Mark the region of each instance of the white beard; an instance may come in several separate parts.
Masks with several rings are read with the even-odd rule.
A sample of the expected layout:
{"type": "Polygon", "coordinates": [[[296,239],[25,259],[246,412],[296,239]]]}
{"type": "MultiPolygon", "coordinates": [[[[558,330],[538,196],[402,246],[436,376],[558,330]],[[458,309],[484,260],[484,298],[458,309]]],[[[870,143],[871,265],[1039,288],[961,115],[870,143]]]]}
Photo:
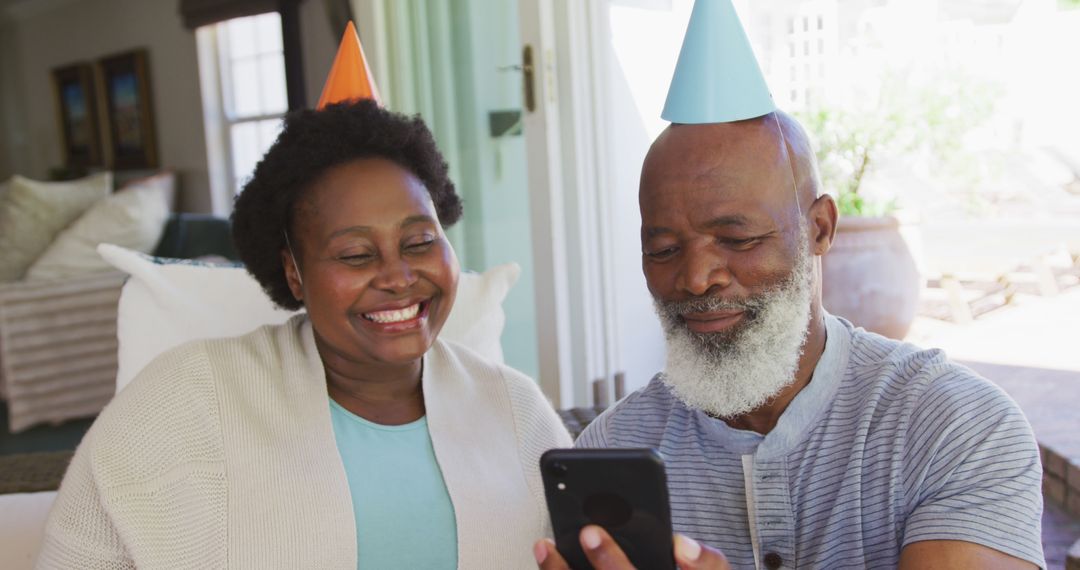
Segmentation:
{"type": "Polygon", "coordinates": [[[811,257],[807,246],[802,247],[791,276],[770,290],[745,300],[723,301],[713,298],[700,298],[682,302],[665,303],[654,299],[654,306],[664,328],[667,347],[666,366],[662,380],[684,404],[720,418],[731,418],[745,414],[765,404],[793,382],[808,331],[811,296],[811,257]],[[678,315],[692,307],[698,311],[720,310],[737,308],[746,310],[745,319],[735,330],[722,333],[693,333],[678,315]]]}

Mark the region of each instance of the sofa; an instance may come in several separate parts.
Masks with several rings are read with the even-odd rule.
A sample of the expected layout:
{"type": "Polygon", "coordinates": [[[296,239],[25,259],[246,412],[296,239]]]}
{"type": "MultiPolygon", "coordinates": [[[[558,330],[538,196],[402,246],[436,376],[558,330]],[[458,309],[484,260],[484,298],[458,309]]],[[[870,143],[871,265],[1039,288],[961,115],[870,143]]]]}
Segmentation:
{"type": "Polygon", "coordinates": [[[110,173],[102,173],[75,182],[46,183],[15,177],[0,187],[0,248],[8,252],[0,264],[0,395],[8,404],[8,431],[15,433],[40,423],[60,423],[67,420],[95,416],[115,393],[117,305],[125,275],[102,261],[95,251],[100,241],[116,242],[164,257],[192,258],[211,254],[235,260],[227,220],[204,215],[170,213],[175,194],[175,177],[170,171],[135,179],[115,190],[110,173]]]}

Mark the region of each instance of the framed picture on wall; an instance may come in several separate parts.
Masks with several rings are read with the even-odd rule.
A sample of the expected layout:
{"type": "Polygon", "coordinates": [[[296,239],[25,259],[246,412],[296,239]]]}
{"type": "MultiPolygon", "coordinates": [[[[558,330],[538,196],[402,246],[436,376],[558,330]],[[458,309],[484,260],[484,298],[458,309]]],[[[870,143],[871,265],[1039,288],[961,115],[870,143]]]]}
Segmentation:
{"type": "Polygon", "coordinates": [[[70,169],[80,170],[102,164],[102,155],[95,96],[93,67],[88,63],[78,63],[54,69],[52,74],[65,166],[70,169]]]}
{"type": "Polygon", "coordinates": [[[156,139],[150,89],[150,83],[147,52],[144,48],[102,58],[99,63],[102,83],[110,166],[116,170],[157,168],[158,163],[156,139]]]}

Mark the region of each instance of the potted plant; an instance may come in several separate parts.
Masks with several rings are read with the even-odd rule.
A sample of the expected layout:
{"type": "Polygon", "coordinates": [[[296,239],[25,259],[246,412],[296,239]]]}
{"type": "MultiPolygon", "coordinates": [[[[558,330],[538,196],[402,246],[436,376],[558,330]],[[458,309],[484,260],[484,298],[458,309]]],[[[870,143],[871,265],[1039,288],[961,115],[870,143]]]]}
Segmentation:
{"type": "Polygon", "coordinates": [[[941,68],[919,76],[893,71],[885,73],[876,96],[863,97],[873,105],[863,110],[849,110],[859,106],[821,107],[798,116],[814,139],[823,189],[836,197],[840,215],[832,248],[822,261],[823,303],[826,309],[868,330],[902,340],[915,318],[923,281],[904,235],[917,235],[914,227],[903,228],[896,214],[900,208],[895,194],[903,192],[908,196],[935,188],[942,192],[978,193],[981,177],[971,168],[983,160],[965,148],[964,140],[991,116],[1000,93],[996,84],[958,69],[941,68]],[[879,192],[885,177],[895,190],[893,194],[879,192]],[[877,170],[877,188],[868,188],[867,182],[877,170]],[[905,193],[904,185],[918,185],[905,193]]]}
{"type": "Polygon", "coordinates": [[[911,251],[901,234],[895,198],[867,195],[864,185],[868,175],[881,159],[908,151],[907,125],[900,113],[860,114],[834,109],[822,108],[798,117],[814,138],[823,189],[834,195],[840,213],[835,239],[829,252],[822,260],[822,286],[823,304],[828,311],[849,320],[855,325],[891,338],[902,339],[907,333],[914,319],[923,282],[911,251]]]}

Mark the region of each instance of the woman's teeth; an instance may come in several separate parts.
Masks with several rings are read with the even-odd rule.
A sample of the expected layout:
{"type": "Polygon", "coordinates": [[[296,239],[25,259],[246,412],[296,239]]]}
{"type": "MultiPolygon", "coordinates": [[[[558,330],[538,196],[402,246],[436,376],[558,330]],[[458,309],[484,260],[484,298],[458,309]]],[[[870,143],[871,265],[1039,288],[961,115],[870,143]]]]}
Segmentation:
{"type": "Polygon", "coordinates": [[[364,318],[377,323],[384,324],[400,322],[410,320],[416,317],[420,309],[420,304],[418,303],[411,306],[401,309],[368,313],[363,314],[364,318]]]}

